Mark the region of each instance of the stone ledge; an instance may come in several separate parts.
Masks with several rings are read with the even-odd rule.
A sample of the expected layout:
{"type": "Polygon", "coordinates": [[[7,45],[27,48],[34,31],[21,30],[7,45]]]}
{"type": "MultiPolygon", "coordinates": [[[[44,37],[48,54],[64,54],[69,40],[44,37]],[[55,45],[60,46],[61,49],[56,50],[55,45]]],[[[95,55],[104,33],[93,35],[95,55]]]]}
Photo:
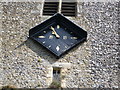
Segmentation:
{"type": "Polygon", "coordinates": [[[59,62],[52,64],[53,67],[57,67],[61,68],[66,67],[64,68],[71,67],[71,63],[57,63],[59,62]]]}

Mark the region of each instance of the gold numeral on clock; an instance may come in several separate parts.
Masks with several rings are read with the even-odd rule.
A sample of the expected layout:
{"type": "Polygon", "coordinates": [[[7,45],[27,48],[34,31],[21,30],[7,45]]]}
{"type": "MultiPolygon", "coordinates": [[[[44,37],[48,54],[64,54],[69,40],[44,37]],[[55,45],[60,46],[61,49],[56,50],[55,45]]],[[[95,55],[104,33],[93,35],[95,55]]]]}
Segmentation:
{"type": "Polygon", "coordinates": [[[38,38],[45,38],[45,36],[38,36],[38,38]]]}
{"type": "Polygon", "coordinates": [[[50,45],[46,48],[51,48],[51,45],[50,45]]]}
{"type": "Polygon", "coordinates": [[[59,51],[60,49],[59,45],[58,47],[57,45],[56,50],[59,51]]]}
{"type": "Polygon", "coordinates": [[[63,39],[67,39],[67,36],[63,36],[63,39]]]}
{"type": "Polygon", "coordinates": [[[59,27],[61,26],[57,25],[57,29],[61,28],[59,27]]]}
{"type": "Polygon", "coordinates": [[[43,45],[45,42],[44,40],[43,45]]]}
{"type": "Polygon", "coordinates": [[[53,39],[53,35],[51,35],[50,34],[49,39],[53,39]]]}
{"type": "Polygon", "coordinates": [[[67,46],[64,47],[67,48],[67,46]]]}
{"type": "Polygon", "coordinates": [[[42,31],[45,33],[46,33],[46,31],[42,31]]]}
{"type": "Polygon", "coordinates": [[[71,39],[77,39],[77,37],[71,37],[71,39]]]}

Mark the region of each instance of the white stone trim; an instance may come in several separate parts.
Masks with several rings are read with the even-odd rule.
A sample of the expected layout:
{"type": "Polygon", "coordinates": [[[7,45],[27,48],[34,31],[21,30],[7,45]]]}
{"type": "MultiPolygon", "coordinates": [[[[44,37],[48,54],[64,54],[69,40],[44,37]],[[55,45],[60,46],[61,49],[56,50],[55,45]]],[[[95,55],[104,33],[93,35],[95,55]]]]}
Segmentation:
{"type": "Polygon", "coordinates": [[[42,1],[41,5],[42,3],[41,8],[40,15],[42,18],[43,13],[44,5],[45,0],[42,0],[42,1]]]}
{"type": "Polygon", "coordinates": [[[54,67],[58,67],[63,68],[63,67],[68,68],[66,67],[71,67],[71,63],[59,63],[57,62],[51,65],[54,67]]]}
{"type": "Polygon", "coordinates": [[[62,4],[62,0],[59,0],[59,3],[58,12],[61,13],[62,4]]]}

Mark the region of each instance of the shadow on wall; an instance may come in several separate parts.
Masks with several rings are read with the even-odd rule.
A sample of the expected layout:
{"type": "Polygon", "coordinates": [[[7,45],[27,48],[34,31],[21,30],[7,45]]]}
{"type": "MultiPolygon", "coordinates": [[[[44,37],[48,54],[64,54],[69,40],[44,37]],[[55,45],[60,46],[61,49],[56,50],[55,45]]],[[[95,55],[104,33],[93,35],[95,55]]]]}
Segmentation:
{"type": "Polygon", "coordinates": [[[35,41],[29,38],[28,39],[15,48],[16,49],[22,47],[24,45],[25,45],[29,48],[39,56],[42,57],[40,58],[48,61],[50,62],[48,63],[52,63],[51,64],[56,62],[58,60],[54,55],[50,53],[51,52],[46,49],[41,45],[35,41]]]}
{"type": "MultiPolygon", "coordinates": [[[[39,56],[42,57],[40,58],[48,61],[50,61],[48,62],[52,64],[55,63],[58,59],[57,57],[56,59],[56,56],[52,54],[49,50],[46,49],[41,45],[35,41],[29,38],[28,39],[15,48],[15,49],[19,48],[24,45],[25,45],[29,48],[39,56]]],[[[59,59],[61,59],[65,57],[67,54],[67,53],[71,52],[75,52],[75,50],[77,50],[80,46],[81,44],[82,46],[82,43],[78,45],[68,52],[60,57],[59,59]]],[[[69,57],[69,56],[68,55],[68,57],[69,57]]]]}

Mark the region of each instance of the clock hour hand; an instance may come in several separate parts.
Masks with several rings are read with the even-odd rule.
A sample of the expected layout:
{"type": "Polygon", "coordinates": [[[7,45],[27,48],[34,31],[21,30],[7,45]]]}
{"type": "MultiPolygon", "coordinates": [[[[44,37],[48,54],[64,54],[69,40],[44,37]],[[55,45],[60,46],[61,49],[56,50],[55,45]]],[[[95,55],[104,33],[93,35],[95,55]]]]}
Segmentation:
{"type": "Polygon", "coordinates": [[[53,30],[52,34],[54,34],[57,38],[61,38],[60,37],[52,26],[51,27],[52,32],[53,30]]]}

